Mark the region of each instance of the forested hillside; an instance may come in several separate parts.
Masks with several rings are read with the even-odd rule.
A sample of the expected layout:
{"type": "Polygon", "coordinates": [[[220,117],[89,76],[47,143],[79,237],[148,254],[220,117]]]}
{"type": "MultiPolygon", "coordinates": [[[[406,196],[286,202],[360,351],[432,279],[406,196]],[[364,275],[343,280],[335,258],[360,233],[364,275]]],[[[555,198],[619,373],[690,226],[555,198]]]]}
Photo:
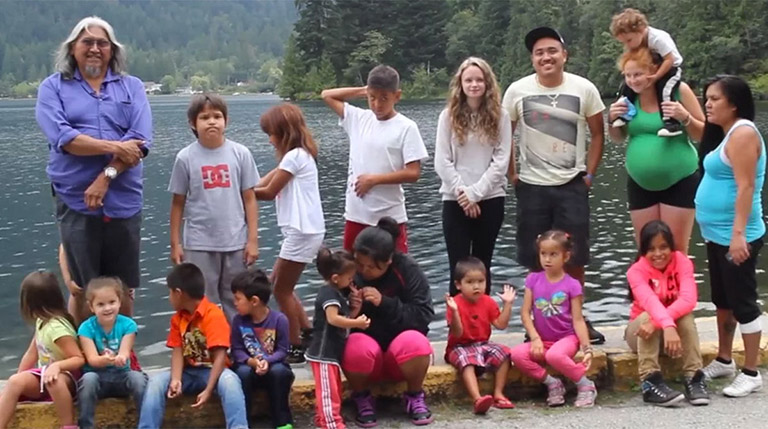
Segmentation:
{"type": "Polygon", "coordinates": [[[380,62],[390,63],[402,73],[406,96],[434,96],[445,91],[447,81],[459,63],[469,55],[481,56],[492,64],[503,86],[532,71],[529,55],[522,42],[525,33],[536,26],[547,25],[558,28],[566,39],[569,55],[567,70],[589,77],[606,96],[614,92],[621,78],[614,65],[622,46],[612,38],[608,29],[611,16],[625,7],[636,7],[648,15],[651,25],[668,31],[676,41],[684,58],[684,78],[695,86],[716,73],[736,73],[748,77],[759,92],[768,93],[768,0],[417,0],[296,0],[299,16],[286,48],[280,94],[292,98],[313,97],[324,87],[361,83],[371,67],[380,62]]]}
{"type": "Polygon", "coordinates": [[[696,86],[715,73],[736,73],[749,78],[757,92],[768,94],[768,0],[215,0],[122,0],[76,1],[0,0],[0,96],[34,96],[38,82],[51,72],[51,54],[81,17],[97,14],[112,23],[119,39],[128,46],[130,72],[147,81],[161,82],[164,93],[185,85],[197,90],[232,90],[237,82],[249,83],[241,91],[263,91],[277,89],[282,96],[293,98],[315,98],[324,87],[362,83],[371,67],[380,62],[391,64],[401,72],[406,97],[432,97],[444,95],[450,75],[465,57],[476,54],[488,60],[493,66],[503,86],[531,71],[530,59],[522,40],[527,30],[540,25],[550,25],[562,30],[569,52],[567,70],[589,77],[605,95],[613,94],[621,79],[614,64],[622,48],[607,32],[611,16],[625,7],[637,7],[647,14],[652,25],[672,33],[684,57],[684,79],[696,86]]]}
{"type": "Polygon", "coordinates": [[[297,15],[294,3],[290,0],[183,1],[155,0],[108,0],[94,1],[48,0],[0,0],[0,95],[22,95],[26,91],[34,91],[37,82],[52,71],[52,53],[80,19],[90,15],[100,16],[112,24],[120,41],[128,46],[130,72],[146,81],[164,82],[169,86],[194,84],[198,89],[209,89],[241,81],[254,81],[255,89],[272,89],[280,79],[279,60],[283,54],[283,49],[297,15]],[[21,94],[13,94],[14,87],[21,94]]]}

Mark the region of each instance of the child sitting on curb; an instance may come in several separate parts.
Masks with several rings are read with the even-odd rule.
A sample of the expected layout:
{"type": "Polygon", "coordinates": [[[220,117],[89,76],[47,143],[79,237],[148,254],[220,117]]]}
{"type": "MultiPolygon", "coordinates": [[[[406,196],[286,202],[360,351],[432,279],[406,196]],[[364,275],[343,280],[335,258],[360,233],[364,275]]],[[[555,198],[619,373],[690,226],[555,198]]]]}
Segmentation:
{"type": "Polygon", "coordinates": [[[595,384],[585,376],[591,364],[593,354],[585,321],[582,313],[583,297],[581,284],[565,272],[564,267],[570,257],[573,246],[570,235],[564,231],[550,230],[540,235],[536,241],[540,271],[529,274],[525,282],[525,293],[521,317],[531,341],[512,348],[510,358],[523,374],[538,380],[547,386],[548,392],[547,402],[550,407],[565,404],[565,387],[561,380],[552,376],[541,364],[545,362],[576,384],[578,391],[575,403],[576,407],[593,407],[597,394],[595,384]],[[578,363],[572,359],[581,345],[584,356],[583,362],[578,363]]]}
{"type": "Polygon", "coordinates": [[[235,276],[231,284],[235,307],[238,313],[232,320],[231,343],[231,356],[234,364],[233,369],[240,378],[245,398],[247,415],[251,418],[252,393],[256,388],[266,389],[273,426],[279,429],[293,429],[293,419],[289,401],[291,388],[295,377],[287,361],[289,342],[287,317],[282,313],[268,307],[271,294],[272,285],[264,271],[257,269],[243,271],[235,276]]]}
{"type": "Polygon", "coordinates": [[[486,269],[482,261],[474,257],[468,257],[456,264],[454,276],[456,286],[460,293],[454,297],[446,294],[446,316],[449,327],[449,336],[444,359],[460,371],[463,382],[474,403],[474,414],[485,414],[492,405],[503,410],[515,407],[504,395],[503,390],[510,366],[508,346],[488,341],[491,333],[491,326],[502,330],[507,328],[511,313],[511,308],[515,298],[515,290],[509,285],[504,285],[503,293],[499,295],[503,302],[503,310],[499,311],[498,305],[486,292],[486,269]],[[494,395],[480,396],[477,375],[486,371],[495,372],[494,395]]]}
{"type": "Polygon", "coordinates": [[[639,257],[627,272],[633,302],[630,314],[630,321],[625,332],[625,338],[630,348],[638,354],[638,370],[642,382],[643,398],[646,403],[662,406],[672,406],[687,398],[692,405],[708,405],[709,401],[702,364],[699,340],[693,313],[697,300],[697,287],[693,273],[693,264],[685,254],[676,250],[670,227],[661,220],[653,220],[641,229],[639,257]],[[659,363],[659,357],[662,347],[666,354],[673,358],[682,357],[685,377],[685,394],[670,388],[664,381],[659,363]]]}

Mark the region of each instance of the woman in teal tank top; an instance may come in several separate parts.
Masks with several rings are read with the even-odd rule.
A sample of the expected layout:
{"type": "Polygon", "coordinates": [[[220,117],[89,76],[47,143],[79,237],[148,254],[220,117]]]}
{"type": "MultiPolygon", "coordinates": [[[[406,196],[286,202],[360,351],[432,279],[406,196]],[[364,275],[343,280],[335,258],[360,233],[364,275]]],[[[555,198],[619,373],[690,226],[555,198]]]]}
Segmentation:
{"type": "MultiPolygon", "coordinates": [[[[634,104],[637,113],[632,120],[622,127],[611,127],[608,132],[614,142],[627,141],[626,158],[628,203],[636,241],[643,226],[652,220],[660,220],[669,225],[679,250],[686,255],[695,217],[694,197],[699,180],[697,151],[688,137],[700,138],[703,128],[704,115],[693,91],[685,83],[681,83],[679,90],[675,95],[676,101],[662,103],[663,112],[659,112],[658,99],[653,77],[658,68],[654,63],[650,52],[646,49],[625,52],[619,60],[619,67],[624,74],[626,85],[638,94],[634,104]],[[684,134],[672,137],[660,137],[656,134],[664,125],[662,113],[684,123],[684,134]]],[[[612,123],[614,119],[628,112],[627,99],[621,99],[610,106],[608,122],[612,123]]]]}
{"type": "Polygon", "coordinates": [[[761,337],[761,307],[758,301],[756,270],[757,259],[766,229],[763,217],[761,194],[766,174],[766,147],[761,135],[754,123],[755,105],[749,85],[741,78],[734,76],[719,76],[704,87],[706,101],[707,119],[701,144],[704,175],[696,195],[696,217],[706,243],[712,301],[716,308],[719,342],[718,356],[703,371],[709,379],[734,375],[736,367],[732,359],[732,346],[737,321],[745,349],[743,367],[731,384],[723,389],[724,396],[742,397],[762,388],[762,379],[757,367],[761,337]]]}

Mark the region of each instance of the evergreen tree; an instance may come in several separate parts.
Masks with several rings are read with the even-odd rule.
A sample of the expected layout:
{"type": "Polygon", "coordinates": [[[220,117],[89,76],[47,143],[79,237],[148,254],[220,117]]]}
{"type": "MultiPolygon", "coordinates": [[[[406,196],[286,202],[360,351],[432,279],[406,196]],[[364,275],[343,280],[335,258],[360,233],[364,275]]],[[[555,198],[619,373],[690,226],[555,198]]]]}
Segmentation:
{"type": "Polygon", "coordinates": [[[392,40],[391,48],[382,60],[397,69],[403,79],[410,79],[410,69],[421,64],[425,64],[434,68],[440,68],[445,66],[445,54],[447,42],[445,34],[445,27],[449,18],[447,14],[449,8],[445,0],[421,0],[416,2],[411,0],[393,0],[387,3],[395,19],[390,20],[382,30],[382,34],[392,40]]]}
{"type": "Polygon", "coordinates": [[[323,56],[317,64],[311,67],[306,77],[305,89],[311,92],[315,95],[319,95],[322,90],[336,86],[336,74],[332,64],[327,56],[323,56]]]}
{"type": "Polygon", "coordinates": [[[304,92],[305,84],[304,79],[306,71],[306,67],[300,57],[295,36],[291,35],[288,40],[283,58],[282,71],[282,77],[280,83],[276,89],[280,97],[294,99],[299,94],[304,92]]]}
{"type": "Polygon", "coordinates": [[[480,56],[478,46],[473,42],[481,39],[481,34],[483,30],[483,24],[475,12],[469,9],[465,9],[456,13],[446,25],[446,31],[447,41],[445,54],[447,63],[454,69],[465,59],[470,56],[480,56]]]}
{"type": "Polygon", "coordinates": [[[383,35],[377,31],[370,31],[365,34],[365,38],[349,56],[349,66],[344,73],[347,79],[355,82],[355,84],[362,85],[366,82],[368,72],[378,64],[382,62],[382,59],[392,43],[391,39],[383,35]]]}
{"type": "Polygon", "coordinates": [[[477,55],[490,62],[505,56],[504,45],[499,41],[503,41],[510,24],[511,5],[509,0],[481,1],[478,11],[478,19],[482,26],[482,30],[478,35],[479,46],[477,48],[477,55]]]}
{"type": "Polygon", "coordinates": [[[339,27],[335,0],[294,0],[300,17],[295,24],[294,29],[296,33],[296,43],[304,61],[309,66],[317,66],[326,51],[325,47],[333,43],[332,36],[339,27]]]}

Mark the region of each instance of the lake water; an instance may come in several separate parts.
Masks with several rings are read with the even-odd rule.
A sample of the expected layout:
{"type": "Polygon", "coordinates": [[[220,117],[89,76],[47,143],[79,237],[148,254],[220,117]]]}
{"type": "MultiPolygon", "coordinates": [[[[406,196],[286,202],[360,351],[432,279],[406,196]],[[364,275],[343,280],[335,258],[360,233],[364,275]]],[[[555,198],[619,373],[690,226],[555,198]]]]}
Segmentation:
{"type": "MultiPolygon", "coordinates": [[[[0,100],[0,183],[6,183],[0,192],[0,326],[6,327],[0,336],[0,380],[13,373],[31,338],[32,329],[21,321],[18,308],[18,291],[21,280],[30,271],[44,269],[58,271],[57,256],[58,235],[45,167],[48,154],[47,143],[34,120],[34,100],[0,100]]],[[[186,124],[187,98],[159,97],[151,99],[155,129],[154,148],[145,162],[145,200],[141,255],[141,287],[138,294],[135,317],[141,328],[135,347],[144,367],[168,366],[170,356],[164,345],[171,314],[164,278],[170,266],[168,233],[170,196],[166,189],[175,154],[194,139],[186,124]]],[[[592,223],[592,261],[587,270],[587,315],[597,325],[626,320],[628,316],[625,272],[635,255],[631,223],[627,212],[623,160],[624,146],[606,143],[605,154],[591,195],[592,223]]],[[[425,270],[431,284],[436,314],[429,333],[432,339],[441,339],[446,337],[443,296],[447,288],[447,258],[442,235],[439,181],[430,159],[422,167],[420,182],[405,187],[409,220],[409,243],[412,254],[425,270]]],[[[308,123],[320,145],[319,168],[321,192],[327,225],[326,245],[340,248],[343,228],[343,212],[348,150],[346,138],[334,114],[320,102],[302,103],[308,123]]],[[[258,126],[259,115],[280,100],[261,97],[231,97],[228,137],[249,147],[252,151],[260,172],[265,173],[275,166],[273,150],[258,126]]],[[[506,215],[496,248],[493,271],[495,280],[522,285],[526,271],[515,263],[515,198],[509,197],[506,204],[506,215]]],[[[417,122],[429,151],[433,156],[436,125],[443,102],[412,102],[399,105],[400,111],[417,122]]],[[[271,268],[279,248],[279,236],[273,203],[260,204],[260,267],[271,268]]],[[[712,315],[705,266],[705,249],[695,227],[691,247],[700,286],[700,304],[696,315],[712,315]]],[[[313,311],[316,292],[322,281],[314,266],[309,265],[296,289],[309,313],[313,311]]],[[[767,258],[761,258],[759,278],[761,300],[768,296],[764,269],[767,258]]],[[[768,130],[768,106],[762,105],[757,121],[763,130],[768,130]]],[[[522,299],[517,300],[509,331],[521,330],[518,313],[522,299]]]]}

